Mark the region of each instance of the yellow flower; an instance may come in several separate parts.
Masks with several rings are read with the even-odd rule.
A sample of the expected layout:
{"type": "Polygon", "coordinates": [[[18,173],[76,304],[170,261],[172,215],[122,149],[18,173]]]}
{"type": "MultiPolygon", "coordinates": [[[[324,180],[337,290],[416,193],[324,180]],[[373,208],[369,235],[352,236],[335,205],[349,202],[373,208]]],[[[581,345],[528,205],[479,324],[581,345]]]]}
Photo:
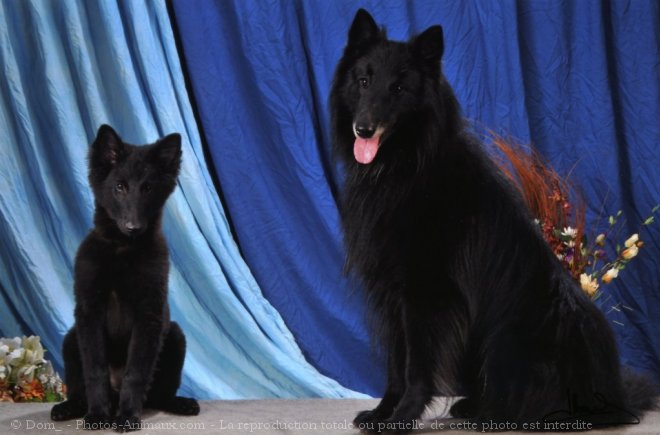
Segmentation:
{"type": "Polygon", "coordinates": [[[628,248],[629,248],[636,244],[636,243],[639,239],[639,237],[637,233],[635,233],[628,239],[624,242],[624,245],[628,248]]]}
{"type": "Polygon", "coordinates": [[[610,269],[602,276],[602,281],[606,284],[610,283],[612,280],[618,276],[619,270],[614,267],[610,269]]]}
{"type": "Polygon", "coordinates": [[[638,254],[639,250],[637,246],[633,244],[633,245],[624,250],[621,254],[622,258],[629,260],[633,258],[638,254]]]}
{"type": "Polygon", "coordinates": [[[598,289],[599,286],[596,280],[593,280],[590,276],[583,272],[580,276],[580,283],[582,290],[590,296],[594,295],[598,289]]]}
{"type": "Polygon", "coordinates": [[[597,237],[596,236],[595,243],[599,246],[604,246],[605,242],[605,234],[600,233],[597,237]]]}

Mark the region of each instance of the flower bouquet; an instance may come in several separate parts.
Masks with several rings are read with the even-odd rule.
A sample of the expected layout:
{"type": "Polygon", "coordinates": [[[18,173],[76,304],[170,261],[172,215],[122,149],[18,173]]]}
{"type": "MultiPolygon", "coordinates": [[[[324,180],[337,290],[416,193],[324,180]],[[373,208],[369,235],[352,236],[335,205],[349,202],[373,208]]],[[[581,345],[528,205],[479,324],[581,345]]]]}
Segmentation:
{"type": "Polygon", "coordinates": [[[654,223],[654,214],[660,209],[658,204],[652,210],[650,216],[642,222],[638,232],[627,237],[622,246],[618,243],[613,253],[607,250],[606,241],[618,239],[622,230],[621,211],[608,218],[608,230],[591,232],[591,242],[587,235],[585,220],[586,203],[579,196],[571,195],[574,191],[567,179],[562,177],[548,165],[544,163],[536,152],[527,152],[516,141],[508,141],[496,136],[492,142],[500,154],[498,165],[521,193],[526,203],[536,218],[535,220],[551,248],[564,267],[580,285],[583,291],[595,301],[602,295],[600,284],[608,284],[624,270],[629,262],[637,256],[643,246],[639,233],[643,227],[654,223]]]}
{"type": "Polygon", "coordinates": [[[0,402],[58,402],[66,399],[66,389],[60,377],[54,370],[50,361],[44,359],[45,351],[38,336],[10,338],[0,338],[0,402]]]}

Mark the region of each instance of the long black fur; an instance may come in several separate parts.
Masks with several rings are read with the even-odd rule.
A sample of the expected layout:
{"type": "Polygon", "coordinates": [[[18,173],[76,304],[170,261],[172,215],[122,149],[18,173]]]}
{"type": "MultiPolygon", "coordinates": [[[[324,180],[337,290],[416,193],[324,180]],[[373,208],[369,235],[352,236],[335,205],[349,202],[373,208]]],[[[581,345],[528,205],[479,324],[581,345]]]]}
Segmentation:
{"type": "Polygon", "coordinates": [[[89,154],[89,179],[95,198],[94,227],[78,248],[75,265],[75,324],[65,337],[63,347],[68,400],[53,407],[51,414],[53,421],[84,417],[87,428],[112,427],[120,431],[138,430],[143,407],[154,408],[185,415],[195,415],[200,412],[196,400],[177,396],[185,354],[185,337],[179,326],[170,320],[167,296],[169,265],[168,248],[161,229],[162,208],[175,187],[181,159],[181,140],[178,134],[169,135],[150,145],[135,146],[124,143],[111,127],[105,125],[100,127],[89,154]]]}
{"type": "Polygon", "coordinates": [[[643,376],[622,373],[610,323],[579,288],[552,253],[522,199],[465,128],[456,99],[440,68],[444,45],[441,26],[433,26],[407,42],[390,41],[366,11],[359,10],[351,26],[345,51],[336,69],[330,99],[335,154],[344,164],[346,178],[340,206],[347,252],[347,265],[364,283],[377,328],[377,334],[388,357],[387,389],[377,408],[360,413],[354,421],[366,430],[403,427],[397,424],[418,419],[434,394],[455,394],[461,391],[466,397],[450,409],[453,415],[483,421],[523,423],[577,418],[603,425],[634,422],[641,412],[654,406],[656,391],[643,376]],[[384,127],[380,148],[371,164],[359,164],[353,156],[355,137],[353,126],[384,127]]]}

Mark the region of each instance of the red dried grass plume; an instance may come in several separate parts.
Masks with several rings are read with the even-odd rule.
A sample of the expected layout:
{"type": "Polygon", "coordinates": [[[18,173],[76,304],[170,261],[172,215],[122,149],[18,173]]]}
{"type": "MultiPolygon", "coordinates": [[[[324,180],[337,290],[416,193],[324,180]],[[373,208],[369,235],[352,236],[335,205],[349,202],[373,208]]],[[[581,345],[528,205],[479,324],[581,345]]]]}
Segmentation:
{"type": "Polygon", "coordinates": [[[587,259],[583,257],[580,247],[584,234],[586,204],[582,198],[577,195],[566,177],[560,175],[546,163],[534,149],[523,146],[514,140],[494,136],[493,144],[501,154],[495,157],[495,161],[503,172],[519,190],[532,213],[539,221],[545,237],[555,254],[564,257],[570,254],[571,258],[565,259],[564,263],[575,278],[579,279],[580,267],[587,259]],[[571,227],[577,230],[576,245],[570,253],[566,253],[566,246],[560,238],[558,232],[567,227],[571,227]],[[571,195],[575,203],[571,204],[571,195]]]}

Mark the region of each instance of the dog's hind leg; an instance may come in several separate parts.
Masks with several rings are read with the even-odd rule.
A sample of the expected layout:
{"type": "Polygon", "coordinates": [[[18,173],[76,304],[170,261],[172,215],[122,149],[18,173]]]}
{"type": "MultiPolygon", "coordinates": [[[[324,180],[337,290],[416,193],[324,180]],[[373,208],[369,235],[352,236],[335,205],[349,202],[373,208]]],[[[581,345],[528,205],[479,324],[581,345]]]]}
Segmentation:
{"type": "Polygon", "coordinates": [[[63,355],[65,367],[65,380],[67,387],[67,392],[68,400],[54,406],[51,411],[51,419],[57,421],[69,420],[83,417],[87,411],[87,407],[85,397],[85,390],[81,359],[77,338],[76,327],[74,326],[65,336],[63,343],[63,355]]]}
{"type": "MultiPolygon", "coordinates": [[[[462,359],[460,368],[461,374],[460,379],[461,392],[465,397],[453,403],[449,411],[450,415],[455,418],[472,418],[476,416],[480,405],[479,400],[483,391],[480,373],[482,367],[482,363],[479,349],[470,345],[470,341],[468,338],[467,349],[465,355],[462,359]]],[[[473,338],[472,343],[477,342],[473,338]]],[[[449,392],[440,392],[446,394],[449,392]]]]}
{"type": "Polygon", "coordinates": [[[145,405],[148,408],[158,409],[175,414],[184,415],[198,415],[200,408],[196,400],[189,398],[175,396],[180,384],[186,348],[185,336],[176,322],[171,322],[168,332],[164,340],[145,405]]]}

